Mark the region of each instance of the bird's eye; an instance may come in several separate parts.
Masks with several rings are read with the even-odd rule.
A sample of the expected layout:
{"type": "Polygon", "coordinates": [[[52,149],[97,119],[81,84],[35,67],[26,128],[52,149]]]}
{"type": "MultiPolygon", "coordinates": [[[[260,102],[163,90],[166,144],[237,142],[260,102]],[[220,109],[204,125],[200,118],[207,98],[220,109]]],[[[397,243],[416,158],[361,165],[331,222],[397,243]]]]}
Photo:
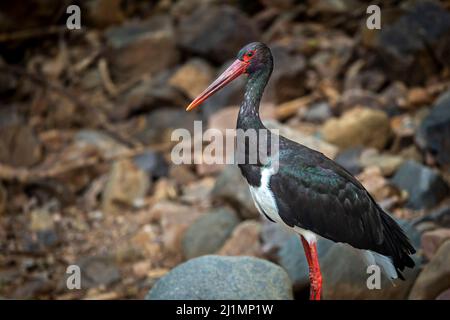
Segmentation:
{"type": "Polygon", "coordinates": [[[253,52],[249,51],[251,52],[247,52],[247,56],[250,57],[254,56],[253,55],[253,52]]]}

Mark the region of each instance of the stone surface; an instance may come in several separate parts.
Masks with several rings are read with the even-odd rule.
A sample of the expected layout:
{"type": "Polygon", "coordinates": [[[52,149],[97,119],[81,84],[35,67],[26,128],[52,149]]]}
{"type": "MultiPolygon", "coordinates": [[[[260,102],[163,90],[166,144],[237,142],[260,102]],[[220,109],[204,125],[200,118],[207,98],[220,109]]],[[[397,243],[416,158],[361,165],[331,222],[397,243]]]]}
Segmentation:
{"type": "Polygon", "coordinates": [[[214,188],[211,193],[212,200],[219,200],[228,203],[236,208],[242,218],[246,219],[259,217],[259,213],[255,206],[247,183],[236,165],[227,165],[220,175],[217,179],[214,188]]]}
{"type": "Polygon", "coordinates": [[[118,213],[122,210],[124,206],[132,207],[145,196],[150,186],[150,180],[146,172],[140,169],[129,159],[115,161],[112,167],[104,190],[102,196],[102,208],[105,212],[118,213]]]}
{"type": "Polygon", "coordinates": [[[192,135],[194,128],[194,121],[200,119],[197,113],[193,112],[187,113],[184,109],[164,108],[160,108],[153,111],[148,114],[144,128],[143,128],[136,133],[136,137],[145,144],[156,144],[171,141],[171,136],[174,129],[187,129],[192,135]]]}
{"type": "Polygon", "coordinates": [[[162,243],[166,252],[174,256],[174,263],[178,263],[181,259],[182,245],[182,240],[187,229],[193,222],[205,213],[198,209],[194,209],[189,206],[170,201],[160,201],[152,207],[148,214],[152,222],[157,222],[161,226],[162,234],[162,243]]]}
{"type": "Polygon", "coordinates": [[[450,238],[450,229],[446,228],[441,228],[433,230],[424,232],[421,238],[421,245],[423,252],[427,259],[432,259],[436,252],[442,244],[450,238]]]}
{"type": "Polygon", "coordinates": [[[446,241],[435,254],[431,261],[426,265],[413,286],[409,295],[409,299],[417,300],[428,299],[434,299],[443,291],[450,287],[450,241],[446,241]]]}
{"type": "Polygon", "coordinates": [[[4,213],[2,212],[5,212],[7,204],[7,191],[6,189],[0,181],[0,215],[4,213]]]}
{"type": "Polygon", "coordinates": [[[149,177],[156,179],[167,176],[169,171],[168,164],[164,158],[163,154],[156,152],[151,151],[147,151],[134,157],[133,160],[134,164],[140,169],[146,172],[149,177]]]}
{"type": "Polygon", "coordinates": [[[186,258],[189,259],[203,255],[211,254],[220,249],[231,234],[233,230],[239,223],[239,219],[233,211],[227,208],[221,208],[207,213],[194,222],[185,232],[182,242],[183,253],[186,258]]]}
{"type": "Polygon", "coordinates": [[[244,45],[257,39],[257,31],[248,18],[235,8],[227,5],[219,6],[201,6],[195,9],[190,15],[183,17],[180,21],[178,28],[178,40],[181,47],[189,52],[204,56],[217,63],[222,63],[231,58],[236,56],[236,54],[244,45]]]}
{"type": "Polygon", "coordinates": [[[355,108],[345,113],[339,118],[333,118],[325,122],[325,123],[322,129],[322,133],[325,140],[342,148],[346,148],[361,145],[368,147],[373,147],[381,150],[387,142],[390,136],[390,129],[389,120],[387,116],[383,111],[364,108],[355,108]]]}
{"type": "Polygon", "coordinates": [[[214,75],[214,71],[210,65],[203,60],[199,59],[192,59],[187,62],[176,71],[169,80],[169,84],[183,91],[190,99],[194,99],[205,89],[206,89],[213,80],[214,75]]]}
{"type": "Polygon", "coordinates": [[[265,98],[275,103],[279,103],[291,100],[304,94],[304,87],[302,84],[305,80],[305,69],[306,63],[303,56],[293,53],[284,46],[271,46],[271,50],[276,66],[274,69],[269,82],[265,91],[265,98]]]}
{"type": "Polygon", "coordinates": [[[149,300],[185,300],[252,300],[257,299],[264,300],[269,299],[284,300],[293,298],[291,284],[287,275],[281,267],[267,261],[251,257],[204,256],[187,261],[172,270],[155,284],[146,297],[149,300]]]}
{"type": "Polygon", "coordinates": [[[261,230],[261,223],[256,221],[248,220],[239,224],[233,231],[229,238],[218,252],[219,255],[236,256],[252,256],[259,257],[262,255],[262,251],[260,238],[261,230]]]}
{"type": "Polygon", "coordinates": [[[382,175],[386,176],[390,176],[395,173],[395,172],[404,161],[402,157],[396,155],[385,153],[380,153],[375,149],[369,149],[362,152],[359,160],[362,166],[365,167],[375,166],[380,168],[382,175]]]}
{"type": "Polygon", "coordinates": [[[319,138],[313,135],[308,135],[304,133],[289,127],[278,122],[274,120],[267,120],[263,121],[267,128],[271,130],[273,129],[277,129],[279,134],[291,140],[304,145],[310,148],[322,153],[328,157],[334,159],[339,151],[338,147],[319,138]]]}
{"type": "Polygon", "coordinates": [[[353,147],[346,149],[338,154],[335,159],[335,161],[346,169],[351,173],[355,175],[361,172],[362,168],[360,161],[360,156],[364,149],[363,147],[359,146],[355,147],[353,147]]]}
{"type": "Polygon", "coordinates": [[[121,277],[119,270],[112,260],[111,258],[102,256],[89,256],[83,258],[76,262],[80,269],[82,275],[81,280],[81,288],[92,288],[97,287],[102,285],[107,286],[111,285],[119,281],[121,277]]]}
{"type": "Polygon", "coordinates": [[[325,102],[323,102],[315,104],[308,108],[304,115],[304,119],[309,122],[321,123],[323,122],[332,116],[332,112],[329,104],[325,102]]]}
{"type": "Polygon", "coordinates": [[[436,300],[450,300],[450,288],[446,290],[439,294],[437,298],[436,296],[436,300]]]}
{"type": "Polygon", "coordinates": [[[370,290],[367,286],[368,277],[373,273],[367,273],[367,265],[360,253],[348,245],[335,243],[321,262],[321,268],[323,276],[323,299],[331,300],[350,299],[348,300],[365,299],[386,299],[390,300],[397,299],[407,299],[409,291],[413,284],[420,270],[419,270],[417,257],[413,257],[417,266],[413,269],[405,269],[403,273],[406,281],[396,280],[394,286],[388,278],[382,274],[381,277],[380,290],[376,289],[370,290]]]}
{"type": "Polygon", "coordinates": [[[377,40],[375,46],[380,54],[385,70],[393,76],[412,84],[421,83],[424,78],[433,74],[439,70],[440,64],[444,65],[448,65],[448,38],[450,30],[450,14],[442,5],[435,1],[418,1],[403,7],[403,13],[392,23],[386,23],[375,38],[377,40]]]}
{"type": "Polygon", "coordinates": [[[109,29],[106,33],[107,41],[111,49],[109,53],[113,74],[123,80],[128,79],[135,79],[145,73],[155,74],[175,64],[178,60],[178,52],[176,48],[175,38],[171,22],[167,17],[161,16],[157,16],[144,22],[132,22],[116,27],[109,29]]]}
{"type": "Polygon", "coordinates": [[[97,150],[101,155],[108,158],[117,156],[126,152],[130,150],[128,148],[105,133],[100,131],[86,129],[78,131],[74,138],[75,143],[79,146],[91,146],[97,150]]]}
{"type": "Polygon", "coordinates": [[[34,165],[42,159],[42,146],[39,140],[30,126],[26,125],[23,119],[16,112],[12,111],[8,108],[1,109],[0,116],[0,143],[0,162],[17,167],[26,167],[34,165]]]}
{"type": "Polygon", "coordinates": [[[440,165],[445,166],[450,165],[450,145],[448,142],[448,138],[450,135],[450,91],[448,91],[440,96],[435,103],[427,117],[422,122],[416,134],[416,140],[420,147],[430,153],[440,165]]]}
{"type": "Polygon", "coordinates": [[[399,168],[392,179],[392,183],[399,188],[408,192],[409,199],[408,197],[407,207],[414,209],[430,208],[434,206],[448,194],[448,187],[445,182],[436,171],[412,160],[408,160],[399,168]]]}

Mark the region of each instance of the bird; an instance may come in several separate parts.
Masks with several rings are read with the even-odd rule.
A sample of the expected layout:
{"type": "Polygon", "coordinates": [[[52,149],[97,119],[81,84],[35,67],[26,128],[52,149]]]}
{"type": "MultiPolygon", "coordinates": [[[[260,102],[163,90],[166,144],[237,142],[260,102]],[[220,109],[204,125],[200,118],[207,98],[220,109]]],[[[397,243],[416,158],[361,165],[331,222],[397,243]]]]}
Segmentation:
{"type": "MultiPolygon", "coordinates": [[[[186,110],[191,111],[239,76],[247,75],[244,97],[239,110],[236,128],[245,132],[249,130],[267,130],[269,138],[259,138],[256,148],[260,148],[260,141],[268,143],[275,134],[278,142],[277,148],[268,148],[268,158],[265,162],[260,159],[251,163],[244,161],[238,163],[241,172],[248,183],[253,200],[258,211],[269,220],[289,228],[299,235],[309,267],[310,293],[309,300],[322,300],[322,277],[317,250],[317,240],[321,237],[340,243],[345,243],[359,250],[370,264],[377,264],[390,279],[404,279],[402,272],[406,267],[413,268],[415,264],[411,257],[416,251],[402,229],[392,217],[378,205],[372,196],[355,177],[344,168],[323,154],[268,130],[263,123],[259,114],[260,101],[273,69],[273,57],[268,46],[260,42],[253,42],[243,47],[239,52],[235,61],[213,82],[189,104],[186,110]]],[[[244,150],[246,161],[251,157],[247,140],[244,150]]]]}

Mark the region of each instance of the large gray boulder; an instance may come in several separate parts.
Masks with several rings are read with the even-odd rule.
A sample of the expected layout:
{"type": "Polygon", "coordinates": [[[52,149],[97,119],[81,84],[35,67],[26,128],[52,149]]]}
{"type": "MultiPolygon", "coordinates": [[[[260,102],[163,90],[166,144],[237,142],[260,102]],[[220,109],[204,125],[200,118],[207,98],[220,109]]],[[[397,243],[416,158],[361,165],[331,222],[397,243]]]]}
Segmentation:
{"type": "Polygon", "coordinates": [[[287,274],[282,268],[268,261],[252,257],[229,257],[209,255],[190,260],[176,267],[158,281],[146,296],[146,300],[176,300],[180,299],[193,300],[259,300],[274,299],[278,300],[293,299],[291,283],[287,274]]]}

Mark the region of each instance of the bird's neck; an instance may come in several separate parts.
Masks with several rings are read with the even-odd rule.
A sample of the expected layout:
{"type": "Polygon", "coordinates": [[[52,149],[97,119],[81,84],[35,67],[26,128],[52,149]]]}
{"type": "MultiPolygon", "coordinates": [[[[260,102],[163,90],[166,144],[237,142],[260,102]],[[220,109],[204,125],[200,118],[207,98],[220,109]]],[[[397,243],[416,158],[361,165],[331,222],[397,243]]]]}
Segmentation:
{"type": "Polygon", "coordinates": [[[261,99],[266,85],[270,77],[272,69],[271,66],[268,66],[249,75],[245,90],[244,99],[240,107],[240,109],[237,124],[237,128],[244,129],[254,128],[253,129],[265,128],[261,121],[259,113],[259,108],[261,99]]]}

